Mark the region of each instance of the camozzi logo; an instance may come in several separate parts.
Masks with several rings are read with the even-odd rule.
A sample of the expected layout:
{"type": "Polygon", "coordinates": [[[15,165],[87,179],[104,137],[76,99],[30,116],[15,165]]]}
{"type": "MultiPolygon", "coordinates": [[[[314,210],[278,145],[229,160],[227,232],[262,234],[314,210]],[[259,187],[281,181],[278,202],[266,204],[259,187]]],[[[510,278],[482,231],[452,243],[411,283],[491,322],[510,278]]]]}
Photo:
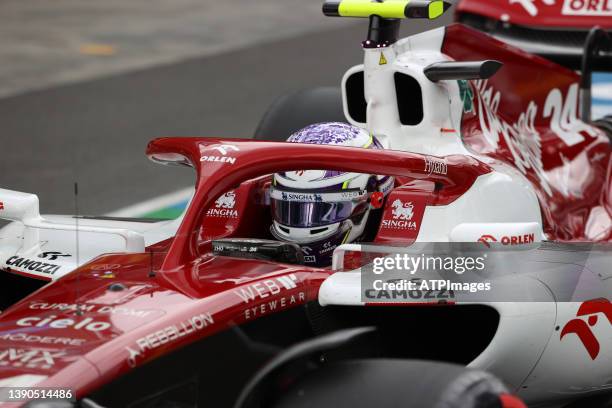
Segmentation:
{"type": "Polygon", "coordinates": [[[417,226],[415,221],[411,221],[414,215],[414,206],[413,202],[404,202],[397,198],[392,204],[392,220],[384,219],[382,222],[382,227],[392,229],[407,229],[416,230],[417,226]]]}
{"type": "MultiPolygon", "coordinates": [[[[573,146],[584,141],[583,132],[597,138],[599,134],[594,128],[579,120],[577,115],[578,103],[578,84],[571,85],[564,100],[562,92],[558,89],[552,89],[547,96],[542,111],[534,101],[530,102],[525,112],[521,113],[515,123],[508,123],[497,115],[502,96],[501,92],[488,85],[488,81],[477,81],[478,97],[478,110],[480,125],[484,135],[488,142],[498,149],[501,141],[505,143],[511,155],[516,168],[526,176],[530,171],[536,176],[542,189],[551,197],[552,189],[542,161],[541,135],[535,125],[536,119],[539,113],[546,119],[550,119],[550,129],[568,146],[573,146]]],[[[559,191],[567,195],[568,191],[559,191]]]]}
{"type": "Polygon", "coordinates": [[[218,198],[215,202],[214,208],[210,208],[207,213],[207,216],[217,217],[238,218],[238,211],[234,209],[236,202],[236,196],[235,191],[229,191],[218,198]]]}
{"type": "Polygon", "coordinates": [[[208,150],[204,150],[200,160],[202,162],[218,162],[231,164],[235,164],[237,158],[229,156],[231,152],[236,152],[240,150],[237,146],[229,144],[224,144],[222,145],[216,146],[210,149],[217,154],[203,154],[209,151],[208,150]]]}

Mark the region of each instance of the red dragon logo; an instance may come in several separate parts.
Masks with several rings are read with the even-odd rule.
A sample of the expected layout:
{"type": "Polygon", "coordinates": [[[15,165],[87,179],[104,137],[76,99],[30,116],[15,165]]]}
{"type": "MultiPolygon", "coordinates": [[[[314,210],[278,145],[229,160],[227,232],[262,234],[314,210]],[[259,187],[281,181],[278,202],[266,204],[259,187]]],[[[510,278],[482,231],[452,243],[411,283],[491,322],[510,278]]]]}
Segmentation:
{"type": "Polygon", "coordinates": [[[576,315],[577,318],[569,321],[564,327],[560,336],[561,341],[565,335],[572,333],[576,334],[582,342],[590,356],[594,361],[600,353],[600,344],[591,329],[598,321],[598,317],[597,313],[603,313],[612,325],[612,303],[606,299],[601,298],[584,302],[580,307],[576,315]],[[577,317],[589,316],[586,322],[582,319],[577,317]]]}

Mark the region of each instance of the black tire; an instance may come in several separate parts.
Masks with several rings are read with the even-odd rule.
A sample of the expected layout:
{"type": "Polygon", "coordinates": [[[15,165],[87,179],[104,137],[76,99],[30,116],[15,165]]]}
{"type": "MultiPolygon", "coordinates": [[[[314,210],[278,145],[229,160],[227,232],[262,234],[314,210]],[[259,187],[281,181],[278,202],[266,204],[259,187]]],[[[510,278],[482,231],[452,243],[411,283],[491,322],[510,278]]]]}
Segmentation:
{"type": "Polygon", "coordinates": [[[349,360],[331,363],[323,366],[302,376],[297,382],[287,388],[277,400],[271,404],[268,408],[364,408],[368,407],[391,408],[501,408],[500,395],[507,393],[505,386],[493,376],[485,372],[467,369],[457,365],[426,361],[373,359],[349,360]]]}
{"type": "Polygon", "coordinates": [[[254,140],[284,141],[293,133],[310,124],[335,121],[346,122],[342,105],[342,97],[340,89],[335,87],[321,87],[312,89],[307,89],[280,97],[271,105],[259,124],[254,136],[254,140]]]}
{"type": "Polygon", "coordinates": [[[612,116],[610,115],[609,115],[597,120],[593,122],[593,125],[596,126],[602,130],[606,133],[609,139],[611,144],[612,144],[612,116]]]}

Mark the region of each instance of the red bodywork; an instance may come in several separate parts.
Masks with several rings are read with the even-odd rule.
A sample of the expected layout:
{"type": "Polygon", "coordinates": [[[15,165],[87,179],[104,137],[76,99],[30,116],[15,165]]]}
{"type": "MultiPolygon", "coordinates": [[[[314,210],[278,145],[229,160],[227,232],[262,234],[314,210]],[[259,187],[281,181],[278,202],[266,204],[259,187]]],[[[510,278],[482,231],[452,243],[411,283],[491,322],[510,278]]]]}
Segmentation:
{"type": "Polygon", "coordinates": [[[578,85],[580,78],[576,73],[540,57],[529,54],[461,25],[448,26],[442,52],[459,61],[495,59],[505,64],[490,80],[473,82],[471,88],[473,92],[473,110],[463,112],[462,132],[465,143],[474,151],[510,164],[527,177],[536,190],[540,203],[545,231],[551,240],[576,240],[607,241],[612,239],[610,228],[601,232],[596,229],[601,225],[607,226],[612,215],[612,174],[609,139],[603,132],[578,120],[578,85]]]}
{"type": "Polygon", "coordinates": [[[583,28],[588,30],[595,26],[599,26],[608,29],[612,29],[612,0],[606,0],[475,0],[461,0],[456,7],[456,13],[468,13],[485,16],[495,20],[508,21],[512,23],[525,26],[545,28],[583,28]]]}
{"type": "MultiPolygon", "coordinates": [[[[222,236],[266,237],[269,217],[263,192],[269,180],[264,175],[281,171],[318,168],[394,176],[404,184],[391,194],[415,202],[415,220],[419,226],[426,205],[448,205],[470,188],[477,178],[490,172],[491,167],[471,157],[456,155],[440,159],[404,152],[224,139],[171,138],[154,140],[146,152],[153,160],[193,165],[197,172],[196,194],[174,239],[149,247],[144,254],[106,254],[26,298],[3,313],[0,320],[0,379],[28,374],[48,377],[36,386],[71,386],[81,398],[142,364],[236,325],[316,300],[319,286],[332,271],[256,260],[216,257],[211,254],[210,238],[222,236]],[[229,190],[236,190],[236,213],[220,216],[208,213],[218,197],[229,190]],[[428,160],[445,160],[447,175],[431,174],[427,169],[428,160]],[[269,308],[271,300],[276,305],[274,311],[269,308]]],[[[511,165],[524,167],[541,200],[547,230],[554,238],[584,239],[588,218],[594,207],[601,207],[610,214],[610,147],[602,133],[579,132],[584,140],[569,147],[551,129],[551,118],[543,116],[541,107],[553,87],[564,97],[579,78],[572,72],[544,60],[530,56],[479,33],[460,26],[449,27],[442,51],[458,60],[498,59],[506,65],[490,82],[472,83],[473,109],[465,111],[461,133],[470,148],[511,165]],[[517,164],[515,150],[529,148],[529,139],[519,135],[532,124],[541,133],[541,170],[534,171],[532,158],[517,164]],[[514,129],[507,139],[501,131],[497,148],[491,144],[482,127],[514,129]],[[497,104],[497,111],[481,116],[486,105],[497,104]],[[542,171],[547,180],[543,187],[542,171]]],[[[418,230],[402,234],[379,229],[376,239],[381,242],[415,240],[418,230]]]]}
{"type": "Polygon", "coordinates": [[[102,256],[18,303],[3,314],[0,329],[0,373],[3,379],[26,374],[50,376],[40,386],[70,385],[81,398],[131,369],[168,352],[224,329],[272,313],[265,308],[273,301],[278,301],[275,312],[316,300],[319,286],[331,271],[262,261],[211,256],[210,234],[221,236],[233,235],[238,230],[252,237],[262,236],[256,222],[248,229],[237,220],[220,220],[207,216],[208,210],[220,195],[243,183],[237,196],[257,197],[253,187],[265,185],[264,179],[256,179],[262,174],[304,168],[325,168],[366,173],[382,173],[410,179],[426,179],[441,185],[432,202],[449,203],[466,191],[477,177],[492,171],[488,166],[470,157],[447,156],[448,175],[430,175],[426,169],[427,156],[402,152],[224,139],[167,138],[154,141],[148,146],[148,154],[155,160],[186,160],[197,169],[197,192],[174,239],[152,246],[144,254],[122,254],[102,256]],[[231,152],[232,162],[200,162],[201,157],[215,155],[217,147],[231,145],[239,150],[231,152]],[[79,316],[76,304],[84,311],[79,316]]]}

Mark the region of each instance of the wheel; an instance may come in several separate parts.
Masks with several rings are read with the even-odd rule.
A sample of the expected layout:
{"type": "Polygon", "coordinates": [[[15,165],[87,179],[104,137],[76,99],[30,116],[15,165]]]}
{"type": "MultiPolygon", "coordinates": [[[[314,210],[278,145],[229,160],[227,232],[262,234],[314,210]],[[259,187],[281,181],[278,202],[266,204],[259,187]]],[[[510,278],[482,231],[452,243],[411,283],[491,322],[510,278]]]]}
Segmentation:
{"type": "Polygon", "coordinates": [[[270,404],[268,408],[364,408],[368,407],[391,408],[480,408],[525,407],[518,399],[507,394],[505,386],[497,379],[488,373],[450,364],[427,361],[384,359],[365,359],[363,360],[349,360],[331,363],[306,374],[282,392],[279,398],[270,404]]]}
{"type": "Polygon", "coordinates": [[[604,117],[593,122],[593,125],[596,126],[604,131],[607,135],[609,139],[611,144],[612,144],[612,116],[610,115],[604,117]]]}
{"type": "Polygon", "coordinates": [[[335,121],[346,122],[343,111],[341,90],[335,87],[318,87],[320,88],[307,89],[280,97],[271,105],[259,124],[254,136],[254,140],[284,141],[293,133],[310,124],[335,121]]]}

